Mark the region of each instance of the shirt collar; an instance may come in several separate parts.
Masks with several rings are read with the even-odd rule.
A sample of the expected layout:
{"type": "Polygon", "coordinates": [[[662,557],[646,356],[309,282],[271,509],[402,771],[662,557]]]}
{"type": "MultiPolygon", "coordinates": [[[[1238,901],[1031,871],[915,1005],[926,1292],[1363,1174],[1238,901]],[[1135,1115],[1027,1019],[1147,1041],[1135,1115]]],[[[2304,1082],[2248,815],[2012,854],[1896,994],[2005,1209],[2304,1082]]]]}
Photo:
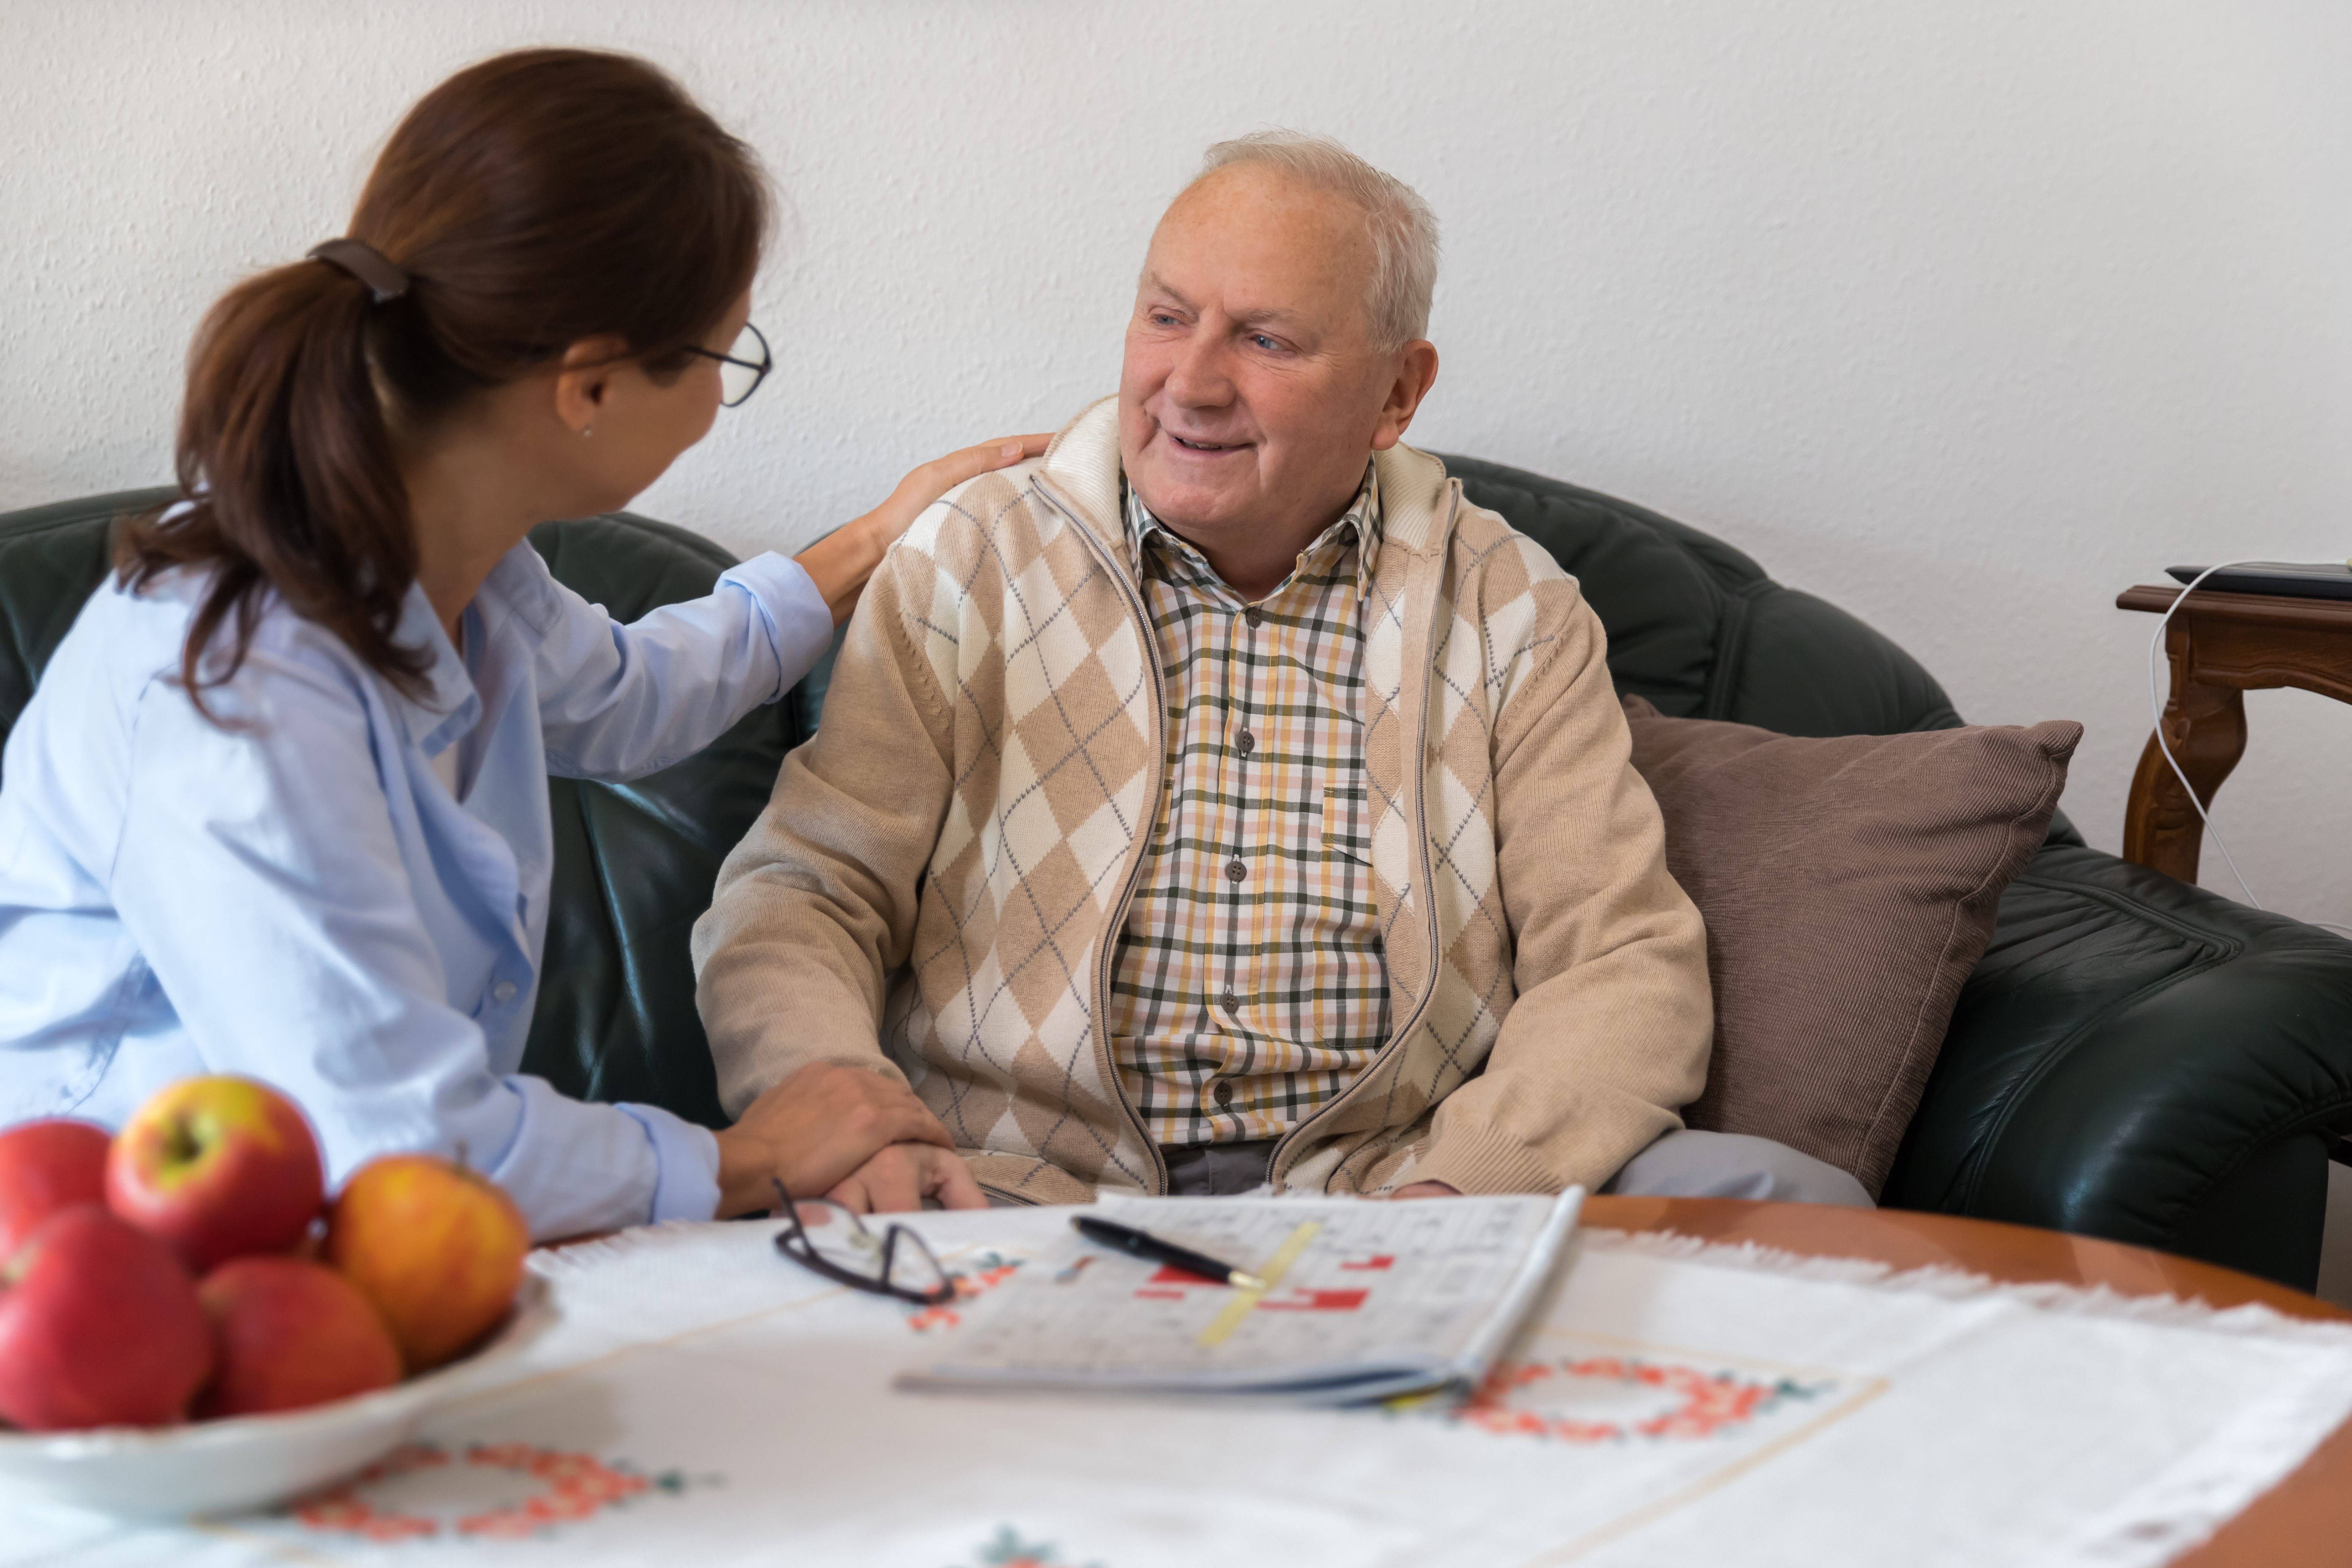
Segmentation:
{"type": "MultiPolygon", "coordinates": [[[[1349,508],[1298,554],[1298,564],[1303,567],[1328,552],[1337,552],[1351,539],[1359,546],[1356,558],[1356,584],[1360,597],[1368,596],[1382,539],[1383,516],[1377,467],[1368,460],[1362,483],[1349,508]]],[[[1199,557],[1196,549],[1156,518],[1122,474],[1120,484],[1129,544],[1139,564],[1144,560],[1145,546],[1155,531],[1166,537],[1171,544],[1188,556],[1199,557]]]]}
{"type": "MultiPolygon", "coordinates": [[[[481,717],[482,702],[466,661],[451,643],[420,584],[412,583],[404,599],[402,615],[393,638],[401,647],[423,649],[429,657],[423,690],[413,698],[394,686],[394,700],[406,710],[408,729],[419,750],[428,758],[438,754],[469,729],[481,717]]],[[[482,622],[469,605],[467,615],[468,640],[479,644],[482,622]]]]}

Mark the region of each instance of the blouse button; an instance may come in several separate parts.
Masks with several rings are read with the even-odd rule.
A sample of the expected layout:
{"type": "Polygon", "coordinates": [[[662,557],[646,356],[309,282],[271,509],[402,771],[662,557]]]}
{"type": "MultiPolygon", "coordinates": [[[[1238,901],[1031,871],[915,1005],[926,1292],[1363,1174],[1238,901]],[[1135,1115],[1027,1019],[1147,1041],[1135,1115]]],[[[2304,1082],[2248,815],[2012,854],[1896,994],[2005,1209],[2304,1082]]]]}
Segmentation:
{"type": "Polygon", "coordinates": [[[1216,1084],[1213,1093],[1213,1101],[1222,1109],[1230,1106],[1234,1098],[1234,1090],[1229,1080],[1220,1079],[1216,1084]]]}
{"type": "Polygon", "coordinates": [[[1255,745],[1255,739],[1252,731],[1245,728],[1239,731],[1236,742],[1237,750],[1244,757],[1248,757],[1254,752],[1255,745]]]}
{"type": "Polygon", "coordinates": [[[1237,858],[1229,861],[1225,868],[1225,875],[1230,881],[1238,884],[1245,879],[1247,873],[1245,864],[1237,858]]]}
{"type": "Polygon", "coordinates": [[[500,981],[492,987],[491,994],[493,1000],[501,1005],[510,1002],[516,994],[518,989],[515,984],[510,981],[500,981]]]}
{"type": "Polygon", "coordinates": [[[1255,605],[1244,609],[1244,616],[1245,623],[1254,629],[1262,624],[1263,616],[1261,610],[1255,605]]]}
{"type": "Polygon", "coordinates": [[[1228,985],[1223,989],[1221,999],[1223,1006],[1229,1011],[1236,1010],[1238,1006],[1238,997],[1234,986],[1228,985]]]}

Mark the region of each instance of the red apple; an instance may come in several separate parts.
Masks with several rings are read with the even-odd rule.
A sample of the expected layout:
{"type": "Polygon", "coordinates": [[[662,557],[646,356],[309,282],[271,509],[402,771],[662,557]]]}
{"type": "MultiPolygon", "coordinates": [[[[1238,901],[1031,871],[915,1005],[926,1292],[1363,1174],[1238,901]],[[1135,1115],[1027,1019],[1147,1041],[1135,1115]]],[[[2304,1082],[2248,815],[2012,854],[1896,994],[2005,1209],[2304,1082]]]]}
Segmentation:
{"type": "Polygon", "coordinates": [[[329,1221],[325,1257],[370,1299],[389,1326],[411,1372],[424,1371],[452,1358],[496,1325],[509,1309],[530,1244],[528,1227],[513,1202],[491,1182],[458,1165],[427,1154],[382,1156],[353,1173],[334,1203],[329,1221]]]}
{"type": "Polygon", "coordinates": [[[198,1277],[234,1256],[285,1252],[298,1244],[322,1205],[323,1177],[317,1144],[304,1118],[291,1101],[262,1083],[237,1077],[210,1076],[186,1079],[153,1095],[125,1124],[113,1143],[106,1173],[107,1203],[117,1214],[169,1244],[198,1277]]]}
{"type": "Polygon", "coordinates": [[[49,1119],[27,1122],[0,1131],[0,1261],[9,1257],[40,1222],[58,1210],[80,1203],[102,1204],[109,1137],[105,1130],[89,1122],[66,1119],[49,1119]]]}
{"type": "Polygon", "coordinates": [[[353,1284],[324,1265],[284,1257],[245,1257],[225,1263],[204,1279],[197,1293],[215,1333],[218,1369],[197,1410],[201,1417],[223,1416],[295,1409],[389,1386],[401,1378],[400,1352],[379,1314],[353,1284]]]}
{"type": "Polygon", "coordinates": [[[179,1420],[212,1367],[215,1343],[193,1281],[168,1247],[94,1204],[63,1209],[42,1223],[0,1270],[0,1417],[26,1430],[61,1430],[116,1424],[152,1426],[179,1420]]]}

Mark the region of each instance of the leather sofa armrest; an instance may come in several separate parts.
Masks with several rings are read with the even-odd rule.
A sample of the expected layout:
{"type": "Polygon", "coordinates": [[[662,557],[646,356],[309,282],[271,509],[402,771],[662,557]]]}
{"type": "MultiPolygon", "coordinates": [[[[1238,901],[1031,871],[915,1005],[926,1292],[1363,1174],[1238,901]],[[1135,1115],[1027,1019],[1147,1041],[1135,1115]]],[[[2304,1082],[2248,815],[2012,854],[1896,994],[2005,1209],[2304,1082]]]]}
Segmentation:
{"type": "Polygon", "coordinates": [[[2168,1250],[2310,1289],[2316,1278],[2329,1145],[2352,1121],[2352,943],[2282,916],[2261,912],[2089,848],[2053,842],[2005,893],[1995,936],[1962,993],[1941,1055],[1881,1198],[1889,1206],[1935,1210],[2060,1229],[2168,1250]]]}

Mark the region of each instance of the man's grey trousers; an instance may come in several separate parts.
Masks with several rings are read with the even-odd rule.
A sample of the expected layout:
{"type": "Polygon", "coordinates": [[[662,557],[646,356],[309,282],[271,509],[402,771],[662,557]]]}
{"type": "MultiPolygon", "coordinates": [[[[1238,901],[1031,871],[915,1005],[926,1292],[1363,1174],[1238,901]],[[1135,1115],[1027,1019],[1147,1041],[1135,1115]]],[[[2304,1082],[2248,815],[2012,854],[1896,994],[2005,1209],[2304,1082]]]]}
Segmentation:
{"type": "MultiPolygon", "coordinates": [[[[1755,1199],[1874,1207],[1863,1184],[1846,1172],[1780,1143],[1754,1136],[1685,1130],[1665,1133],[1629,1161],[1599,1191],[1611,1194],[1755,1199]]],[[[1274,1140],[1163,1149],[1170,1170],[1170,1193],[1178,1195],[1224,1195],[1253,1191],[1265,1183],[1274,1140]]]]}

